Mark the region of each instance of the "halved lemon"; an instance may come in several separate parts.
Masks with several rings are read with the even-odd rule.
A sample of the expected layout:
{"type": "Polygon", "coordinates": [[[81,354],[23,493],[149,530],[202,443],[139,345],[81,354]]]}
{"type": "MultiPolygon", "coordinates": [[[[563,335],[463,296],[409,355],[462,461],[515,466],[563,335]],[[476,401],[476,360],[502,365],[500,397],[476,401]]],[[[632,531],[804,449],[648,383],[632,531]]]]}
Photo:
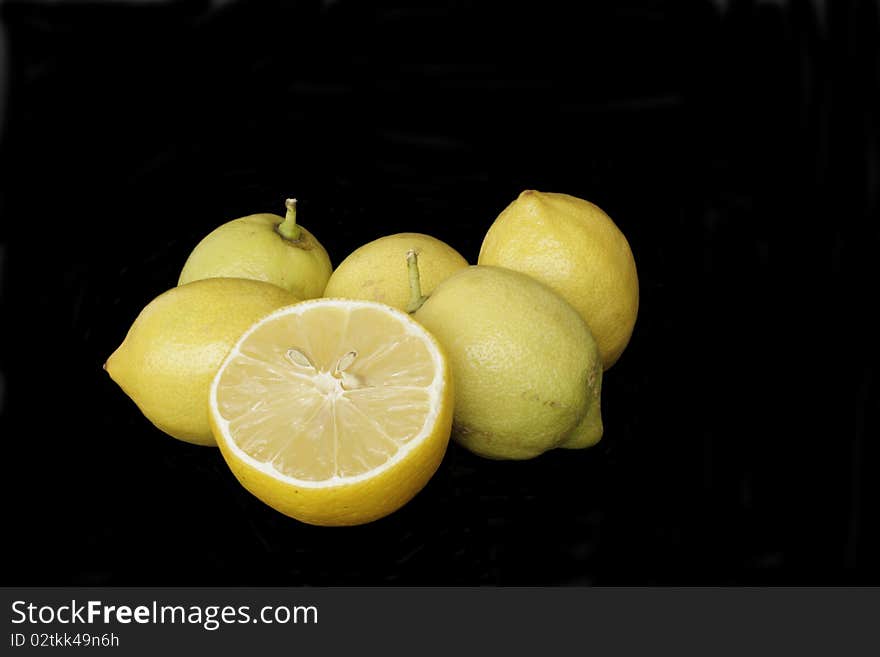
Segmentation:
{"type": "Polygon", "coordinates": [[[230,351],[213,380],[210,392],[210,419],[215,438],[235,477],[256,497],[287,516],[315,525],[355,525],[378,519],[400,508],[421,490],[439,466],[447,446],[451,429],[453,398],[451,375],[444,352],[433,336],[407,314],[380,303],[337,299],[314,299],[280,309],[253,324],[230,351]]]}

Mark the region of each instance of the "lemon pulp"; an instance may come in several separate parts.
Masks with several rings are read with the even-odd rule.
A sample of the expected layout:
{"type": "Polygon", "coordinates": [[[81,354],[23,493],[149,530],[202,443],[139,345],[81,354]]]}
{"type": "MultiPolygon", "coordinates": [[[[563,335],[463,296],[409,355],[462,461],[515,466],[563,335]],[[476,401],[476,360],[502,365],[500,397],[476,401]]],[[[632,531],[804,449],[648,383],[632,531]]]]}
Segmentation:
{"type": "Polygon", "coordinates": [[[265,502],[287,514],[318,524],[352,524],[385,515],[417,492],[436,469],[448,441],[451,424],[451,388],[446,360],[437,342],[409,316],[382,304],[363,301],[320,299],[294,305],[266,317],[246,332],[229,354],[212,384],[211,412],[215,433],[223,453],[242,483],[265,502]],[[367,483],[389,473],[386,490],[363,491],[359,499],[346,501],[329,491],[367,483]],[[311,488],[313,496],[301,494],[311,488]],[[327,496],[316,495],[322,488],[327,496]]]}

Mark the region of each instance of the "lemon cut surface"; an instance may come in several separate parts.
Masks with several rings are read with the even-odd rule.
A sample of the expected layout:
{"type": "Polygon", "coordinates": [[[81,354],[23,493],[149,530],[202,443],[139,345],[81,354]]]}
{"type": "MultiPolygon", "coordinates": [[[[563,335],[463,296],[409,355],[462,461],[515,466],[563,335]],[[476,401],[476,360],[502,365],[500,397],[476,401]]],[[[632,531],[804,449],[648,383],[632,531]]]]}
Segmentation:
{"type": "Polygon", "coordinates": [[[211,385],[210,416],[215,438],[230,468],[245,488],[278,511],[308,523],[322,525],[352,525],[372,521],[399,509],[427,483],[442,459],[448,443],[452,419],[452,383],[445,355],[436,340],[408,315],[378,302],[318,298],[287,307],[264,317],[244,333],[225,360],[211,385]]]}

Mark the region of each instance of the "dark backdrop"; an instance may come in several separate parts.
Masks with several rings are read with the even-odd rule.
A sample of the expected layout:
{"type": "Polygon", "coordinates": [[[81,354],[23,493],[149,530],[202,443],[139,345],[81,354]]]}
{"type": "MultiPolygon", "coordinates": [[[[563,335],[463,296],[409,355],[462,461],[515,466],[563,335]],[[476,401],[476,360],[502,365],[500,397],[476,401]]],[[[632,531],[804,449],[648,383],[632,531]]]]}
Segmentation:
{"type": "Polygon", "coordinates": [[[414,7],[341,0],[330,2],[3,3],[6,78],[2,157],[2,445],[4,584],[332,585],[337,584],[878,584],[876,302],[878,158],[878,3],[623,0],[576,12],[550,0],[526,5],[427,1],[414,7]],[[591,451],[551,453],[523,463],[484,461],[453,445],[429,486],[401,511],[367,526],[344,529],[311,528],[267,509],[238,485],[215,450],[180,444],[152,427],[100,368],[145,303],[174,284],[187,254],[202,236],[226,219],[261,211],[279,212],[286,195],[300,199],[300,220],[322,240],[336,265],[353,248],[381,235],[408,230],[430,232],[475,262],[483,233],[500,210],[525,188],[565,192],[592,200],[609,212],[630,240],[640,273],[641,309],[631,345],[604,381],[605,438],[591,451]]]}

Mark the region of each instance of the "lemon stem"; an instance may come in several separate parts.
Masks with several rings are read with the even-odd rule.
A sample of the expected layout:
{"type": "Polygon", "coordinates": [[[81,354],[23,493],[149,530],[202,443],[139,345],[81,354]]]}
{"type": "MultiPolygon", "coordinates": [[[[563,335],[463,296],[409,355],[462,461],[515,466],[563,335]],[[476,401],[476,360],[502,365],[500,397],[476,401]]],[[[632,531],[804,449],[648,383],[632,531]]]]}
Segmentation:
{"type": "Polygon", "coordinates": [[[410,289],[410,301],[406,309],[408,313],[413,313],[417,311],[428,298],[422,295],[421,289],[420,276],[418,265],[418,259],[415,250],[409,250],[406,255],[410,289]]]}
{"type": "Polygon", "coordinates": [[[286,239],[293,241],[300,240],[302,229],[296,222],[296,210],[297,200],[292,198],[286,200],[285,205],[287,210],[286,215],[283,221],[278,227],[279,233],[286,239]]]}

